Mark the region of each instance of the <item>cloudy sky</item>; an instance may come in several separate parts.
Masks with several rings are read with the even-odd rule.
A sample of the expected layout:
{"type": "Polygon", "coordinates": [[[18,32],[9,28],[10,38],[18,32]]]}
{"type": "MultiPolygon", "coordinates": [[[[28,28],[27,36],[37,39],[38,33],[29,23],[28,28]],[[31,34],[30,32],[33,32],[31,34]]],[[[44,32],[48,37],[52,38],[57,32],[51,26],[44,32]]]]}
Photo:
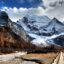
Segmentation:
{"type": "Polygon", "coordinates": [[[0,10],[6,11],[11,19],[14,21],[18,21],[16,20],[20,19],[26,15],[36,15],[41,16],[45,15],[52,19],[53,18],[55,17],[61,21],[64,21],[64,0],[0,0],[0,10]]]}

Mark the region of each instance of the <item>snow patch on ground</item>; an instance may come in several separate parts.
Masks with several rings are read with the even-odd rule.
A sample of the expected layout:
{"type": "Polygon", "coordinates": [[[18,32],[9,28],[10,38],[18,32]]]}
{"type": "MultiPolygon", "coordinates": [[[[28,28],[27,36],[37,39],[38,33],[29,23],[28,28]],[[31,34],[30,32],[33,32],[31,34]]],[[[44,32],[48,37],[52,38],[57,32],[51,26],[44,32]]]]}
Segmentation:
{"type": "Polygon", "coordinates": [[[3,55],[0,55],[0,62],[12,60],[17,57],[21,57],[19,56],[24,55],[28,53],[26,52],[19,52],[15,53],[3,55]]]}

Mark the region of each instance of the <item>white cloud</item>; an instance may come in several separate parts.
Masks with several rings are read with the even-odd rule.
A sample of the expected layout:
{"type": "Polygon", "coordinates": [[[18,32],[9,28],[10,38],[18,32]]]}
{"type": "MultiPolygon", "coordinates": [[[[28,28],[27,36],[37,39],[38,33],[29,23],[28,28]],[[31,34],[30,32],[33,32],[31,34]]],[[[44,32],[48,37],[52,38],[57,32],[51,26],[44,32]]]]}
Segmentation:
{"type": "Polygon", "coordinates": [[[44,4],[45,8],[46,6],[45,14],[51,18],[54,18],[55,17],[61,21],[63,21],[64,19],[64,0],[42,0],[44,4]]]}
{"type": "Polygon", "coordinates": [[[43,7],[33,8],[28,8],[30,9],[24,8],[19,8],[19,9],[15,7],[13,8],[4,7],[0,10],[6,11],[11,19],[14,21],[16,21],[20,19],[26,15],[40,15],[40,16],[44,14],[44,9],[41,8],[43,7]]]}
{"type": "Polygon", "coordinates": [[[55,17],[61,21],[63,21],[64,19],[64,4],[61,6],[56,6],[55,8],[51,8],[46,11],[46,15],[50,17],[51,18],[55,17]]]}
{"type": "Polygon", "coordinates": [[[8,14],[11,20],[16,21],[24,16],[26,11],[29,9],[25,8],[19,8],[19,9],[15,7],[13,8],[4,7],[0,10],[6,11],[8,14]]]}
{"type": "Polygon", "coordinates": [[[64,0],[43,0],[44,4],[44,6],[49,7],[53,7],[51,6],[50,5],[62,6],[61,5],[64,1],[64,0]]]}
{"type": "Polygon", "coordinates": [[[41,7],[40,6],[36,8],[28,8],[30,9],[24,8],[15,8],[17,7],[12,8],[4,7],[0,10],[3,10],[7,12],[9,16],[13,21],[18,21],[16,20],[20,19],[26,15],[41,15],[39,16],[45,15],[52,19],[53,18],[55,17],[61,21],[63,21],[64,19],[64,0],[63,1],[61,0],[42,0],[44,4],[45,7],[46,5],[46,9],[44,9],[41,7]],[[50,6],[51,3],[55,4],[55,6],[50,6]],[[60,5],[60,3],[61,3],[61,4],[60,5]]]}

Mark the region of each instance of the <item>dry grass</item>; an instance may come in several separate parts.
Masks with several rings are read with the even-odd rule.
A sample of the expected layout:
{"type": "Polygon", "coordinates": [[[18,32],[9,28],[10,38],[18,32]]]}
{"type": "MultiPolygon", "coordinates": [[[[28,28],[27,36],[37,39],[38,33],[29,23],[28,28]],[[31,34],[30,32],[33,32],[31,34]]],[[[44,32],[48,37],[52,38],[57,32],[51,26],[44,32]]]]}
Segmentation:
{"type": "Polygon", "coordinates": [[[42,63],[43,64],[51,64],[58,54],[59,53],[46,53],[36,54],[38,53],[34,54],[31,53],[31,54],[24,55],[23,58],[30,59],[36,59],[41,61],[42,63]]]}
{"type": "Polygon", "coordinates": [[[40,56],[49,57],[53,57],[57,56],[58,53],[42,53],[38,54],[40,53],[34,53],[36,54],[32,53],[30,54],[28,54],[23,56],[24,58],[28,58],[29,56],[29,58],[35,56],[40,56]]]}

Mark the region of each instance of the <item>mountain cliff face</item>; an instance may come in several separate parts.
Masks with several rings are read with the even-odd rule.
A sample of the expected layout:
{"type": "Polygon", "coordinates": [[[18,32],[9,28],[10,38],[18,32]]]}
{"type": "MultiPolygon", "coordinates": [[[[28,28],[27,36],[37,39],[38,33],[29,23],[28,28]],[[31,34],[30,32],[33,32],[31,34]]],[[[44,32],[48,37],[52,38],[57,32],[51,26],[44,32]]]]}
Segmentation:
{"type": "MultiPolygon", "coordinates": [[[[25,43],[25,40],[22,38],[20,39],[20,36],[18,34],[16,34],[19,28],[19,27],[18,28],[16,26],[19,26],[17,25],[15,26],[15,27],[12,25],[12,27],[11,26],[12,21],[11,22],[8,16],[7,13],[4,12],[3,11],[0,11],[0,42],[1,44],[0,44],[1,47],[10,47],[11,46],[12,47],[12,46],[17,46],[17,45],[14,44],[20,44],[20,42],[25,43]],[[17,30],[15,31],[15,30],[17,30]]],[[[25,35],[22,35],[22,37],[25,35]]],[[[21,29],[20,31],[22,31],[21,29]]],[[[14,24],[14,23],[13,23],[14,24]]],[[[22,27],[21,27],[22,28],[22,27]]],[[[19,32],[18,32],[19,33],[19,32]]],[[[19,46],[19,45],[18,46],[19,46]]]]}
{"type": "Polygon", "coordinates": [[[23,27],[14,22],[10,21],[12,22],[8,22],[9,27],[11,28],[13,32],[25,40],[25,42],[28,42],[28,38],[26,32],[23,27]]]}
{"type": "Polygon", "coordinates": [[[11,21],[8,16],[7,13],[3,12],[5,11],[0,11],[0,26],[10,27],[8,28],[12,29],[12,31],[23,39],[26,41],[24,42],[28,42],[28,38],[27,37],[26,32],[23,28],[23,27],[14,22],[11,21]]]}

